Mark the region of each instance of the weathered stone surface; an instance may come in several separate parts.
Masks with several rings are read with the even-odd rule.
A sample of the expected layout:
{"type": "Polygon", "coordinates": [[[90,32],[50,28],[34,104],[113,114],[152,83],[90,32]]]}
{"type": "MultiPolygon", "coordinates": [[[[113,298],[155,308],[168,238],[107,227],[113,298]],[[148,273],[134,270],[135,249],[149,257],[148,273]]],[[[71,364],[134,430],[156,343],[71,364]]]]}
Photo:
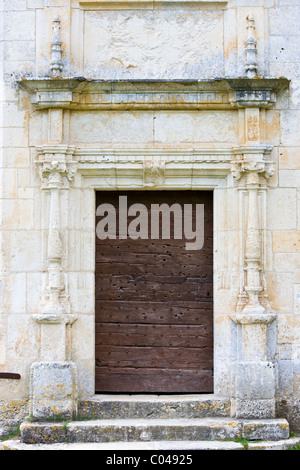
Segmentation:
{"type": "Polygon", "coordinates": [[[21,434],[22,442],[27,443],[67,442],[72,443],[95,443],[124,442],[191,441],[232,440],[239,438],[250,440],[256,440],[267,439],[272,440],[289,439],[289,426],[286,420],[237,420],[230,418],[203,418],[201,419],[153,419],[149,420],[141,419],[98,420],[90,421],[81,421],[61,424],[57,423],[22,423],[21,428],[21,434]]]}
{"type": "Polygon", "coordinates": [[[76,414],[77,408],[77,369],[75,364],[64,362],[45,362],[41,363],[34,363],[31,368],[31,412],[34,419],[41,419],[49,417],[57,417],[66,419],[70,419],[76,414]]]}
{"type": "Polygon", "coordinates": [[[230,416],[230,402],[229,400],[212,396],[208,397],[202,396],[164,396],[135,396],[105,397],[101,396],[93,398],[95,399],[80,401],[78,409],[78,414],[83,418],[90,416],[94,419],[135,419],[139,418],[146,419],[169,419],[173,417],[180,418],[191,419],[205,417],[230,416]]]}
{"type": "MultiPolygon", "coordinates": [[[[226,2],[156,2],[84,2],[64,0],[5,0],[0,3],[0,61],[0,121],[2,140],[0,157],[0,371],[17,371],[22,377],[20,382],[0,380],[0,422],[8,424],[22,420],[30,397],[34,418],[56,413],[70,417],[77,408],[77,395],[81,402],[81,412],[100,414],[107,419],[114,415],[112,402],[90,403],[94,393],[94,294],[95,190],[148,190],[163,189],[214,190],[214,392],[226,397],[226,402],[195,400],[147,405],[147,415],[157,419],[165,410],[194,418],[226,413],[231,399],[231,414],[240,417],[270,417],[275,415],[287,417],[293,429],[299,429],[300,362],[299,238],[300,224],[299,157],[300,89],[299,4],[298,0],[230,0],[226,2]],[[145,161],[159,160],[164,176],[155,182],[145,176],[145,161]],[[255,313],[251,321],[237,321],[245,308],[255,313]],[[70,365],[50,368],[51,361],[70,365]],[[263,321],[264,314],[273,316],[274,322],[263,321]],[[73,361],[78,369],[77,379],[74,374],[73,361]]],[[[116,408],[122,418],[136,417],[146,410],[138,402],[125,407],[126,400],[116,408]]]]}

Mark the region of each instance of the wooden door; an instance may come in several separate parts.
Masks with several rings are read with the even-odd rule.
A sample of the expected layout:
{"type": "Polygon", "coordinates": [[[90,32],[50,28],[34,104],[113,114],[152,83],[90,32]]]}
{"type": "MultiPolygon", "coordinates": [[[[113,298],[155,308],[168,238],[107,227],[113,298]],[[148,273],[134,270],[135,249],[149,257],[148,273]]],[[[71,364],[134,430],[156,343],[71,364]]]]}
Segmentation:
{"type": "MultiPolygon", "coordinates": [[[[213,391],[213,193],[208,191],[144,191],[110,192],[105,191],[96,193],[96,206],[107,203],[116,208],[116,218],[117,234],[116,239],[96,240],[96,392],[143,393],[208,393],[213,391]],[[119,239],[118,214],[119,196],[126,196],[128,207],[136,203],[141,203],[147,207],[150,225],[152,204],[180,204],[183,211],[186,204],[192,204],[194,219],[196,212],[196,204],[204,204],[204,247],[198,250],[186,250],[186,238],[175,239],[172,227],[170,239],[119,239]]],[[[97,216],[96,224],[103,220],[103,216],[97,216]]],[[[128,223],[135,218],[128,217],[128,223]]]]}

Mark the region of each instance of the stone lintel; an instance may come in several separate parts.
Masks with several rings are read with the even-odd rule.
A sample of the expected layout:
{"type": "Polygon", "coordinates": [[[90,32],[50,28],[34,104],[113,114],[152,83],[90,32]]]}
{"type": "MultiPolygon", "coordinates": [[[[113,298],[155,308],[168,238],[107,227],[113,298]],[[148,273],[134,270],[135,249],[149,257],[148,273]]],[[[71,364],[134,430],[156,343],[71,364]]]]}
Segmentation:
{"type": "Polygon", "coordinates": [[[289,82],[286,78],[272,78],[250,79],[245,78],[233,79],[189,80],[96,80],[81,78],[46,78],[32,79],[21,79],[18,84],[30,93],[32,105],[37,109],[61,108],[82,110],[87,109],[114,109],[118,110],[135,109],[186,109],[190,110],[213,109],[234,109],[251,107],[270,108],[274,106],[277,93],[288,86],[289,82]]]}

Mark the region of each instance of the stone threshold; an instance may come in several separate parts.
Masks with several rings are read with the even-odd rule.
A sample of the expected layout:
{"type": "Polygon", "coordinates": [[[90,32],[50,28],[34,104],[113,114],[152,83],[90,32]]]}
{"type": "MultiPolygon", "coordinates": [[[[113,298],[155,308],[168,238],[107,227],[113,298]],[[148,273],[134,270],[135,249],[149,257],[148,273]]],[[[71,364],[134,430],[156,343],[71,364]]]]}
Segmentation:
{"type": "Polygon", "coordinates": [[[85,400],[80,401],[78,409],[78,415],[80,418],[99,419],[130,419],[145,418],[149,419],[162,418],[189,418],[189,419],[209,417],[229,417],[231,405],[229,398],[222,397],[211,394],[162,395],[150,394],[143,395],[139,394],[124,394],[120,395],[104,394],[98,394],[85,400]]]}

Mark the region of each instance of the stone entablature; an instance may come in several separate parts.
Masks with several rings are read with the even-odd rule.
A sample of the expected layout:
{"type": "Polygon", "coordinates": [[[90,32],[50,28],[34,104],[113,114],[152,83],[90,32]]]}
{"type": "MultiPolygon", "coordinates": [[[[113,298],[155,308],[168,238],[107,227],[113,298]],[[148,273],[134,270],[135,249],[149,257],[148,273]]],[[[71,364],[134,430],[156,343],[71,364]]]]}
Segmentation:
{"type": "Polygon", "coordinates": [[[290,82],[286,79],[266,78],[253,80],[244,78],[234,79],[198,80],[180,80],[176,81],[164,80],[119,80],[115,81],[68,78],[46,79],[28,79],[19,81],[19,85],[25,88],[31,94],[31,102],[35,109],[46,109],[57,108],[75,110],[103,110],[107,109],[120,110],[128,110],[132,109],[141,110],[201,110],[210,109],[231,110],[239,108],[259,108],[268,109],[273,107],[276,102],[276,94],[286,88],[290,82]]]}

